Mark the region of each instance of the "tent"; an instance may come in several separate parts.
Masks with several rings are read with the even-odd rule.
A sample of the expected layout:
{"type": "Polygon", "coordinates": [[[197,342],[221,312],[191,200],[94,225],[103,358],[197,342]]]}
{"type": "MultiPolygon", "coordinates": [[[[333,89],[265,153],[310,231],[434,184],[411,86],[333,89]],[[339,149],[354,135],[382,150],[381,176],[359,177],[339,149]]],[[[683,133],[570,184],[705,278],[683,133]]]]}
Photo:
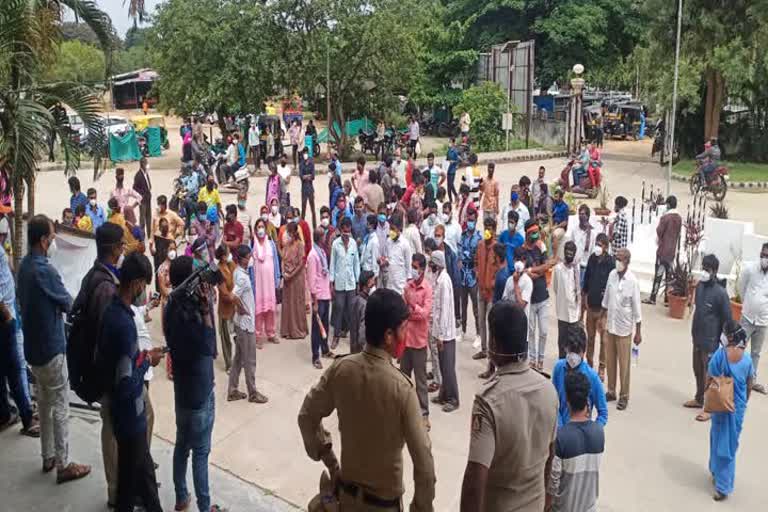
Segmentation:
{"type": "Polygon", "coordinates": [[[128,130],[125,134],[121,135],[113,133],[109,134],[109,145],[110,159],[115,162],[134,161],[139,160],[141,157],[136,134],[134,130],[128,130]]]}
{"type": "Polygon", "coordinates": [[[161,156],[162,141],[161,132],[161,128],[159,127],[149,126],[140,134],[146,138],[148,154],[150,157],[161,156]]]}
{"type": "MultiPolygon", "coordinates": [[[[373,121],[366,118],[357,119],[348,121],[345,126],[345,130],[348,137],[357,137],[361,129],[365,131],[374,130],[375,126],[373,121]]],[[[328,130],[327,128],[318,133],[318,143],[328,143],[328,130]]],[[[334,129],[338,134],[339,128],[339,123],[334,121],[334,129]]]]}

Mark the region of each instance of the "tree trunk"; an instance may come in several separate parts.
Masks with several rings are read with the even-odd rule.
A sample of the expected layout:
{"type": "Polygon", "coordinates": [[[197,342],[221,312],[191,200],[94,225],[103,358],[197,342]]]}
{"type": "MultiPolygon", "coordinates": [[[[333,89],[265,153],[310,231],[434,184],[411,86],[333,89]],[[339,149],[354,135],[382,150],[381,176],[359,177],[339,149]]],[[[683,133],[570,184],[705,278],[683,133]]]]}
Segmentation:
{"type": "Polygon", "coordinates": [[[713,70],[707,71],[706,80],[705,122],[705,126],[704,135],[707,140],[718,137],[719,131],[720,118],[725,91],[725,79],[719,71],[713,70]]]}
{"type": "MultiPolygon", "coordinates": [[[[216,111],[217,115],[217,121],[221,134],[222,139],[226,139],[228,132],[226,128],[225,116],[226,114],[223,108],[216,111]]],[[[212,143],[214,141],[209,141],[212,143]]]]}
{"type": "Polygon", "coordinates": [[[30,218],[35,215],[35,200],[36,178],[36,173],[33,173],[30,177],[27,183],[27,206],[28,214],[30,218]]]}
{"type": "Polygon", "coordinates": [[[23,218],[22,220],[23,201],[24,189],[23,181],[19,178],[13,177],[14,183],[13,189],[14,201],[14,224],[12,245],[13,251],[13,267],[16,272],[18,270],[21,259],[22,251],[23,218]]]}

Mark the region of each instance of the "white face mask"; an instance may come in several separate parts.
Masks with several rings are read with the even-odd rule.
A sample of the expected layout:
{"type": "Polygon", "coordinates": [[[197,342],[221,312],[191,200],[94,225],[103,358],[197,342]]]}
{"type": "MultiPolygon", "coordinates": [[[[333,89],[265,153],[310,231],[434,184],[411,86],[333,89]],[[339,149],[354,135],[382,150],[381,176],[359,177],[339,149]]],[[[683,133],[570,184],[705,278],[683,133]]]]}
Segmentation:
{"type": "Polygon", "coordinates": [[[582,361],[582,356],[576,353],[570,352],[566,354],[566,361],[569,367],[573,369],[580,365],[582,361]]]}
{"type": "Polygon", "coordinates": [[[262,214],[261,217],[262,220],[266,222],[268,219],[268,214],[262,214]]]}
{"type": "Polygon", "coordinates": [[[371,295],[376,291],[376,287],[374,286],[373,286],[368,290],[368,294],[371,295]]]}
{"type": "Polygon", "coordinates": [[[257,236],[260,238],[264,238],[264,237],[266,233],[265,228],[261,227],[257,229],[257,236]]]}
{"type": "Polygon", "coordinates": [[[765,270],[766,269],[768,269],[768,258],[761,258],[760,261],[761,268],[765,270]]]}
{"type": "Polygon", "coordinates": [[[433,213],[429,215],[428,220],[431,226],[437,223],[437,215],[433,213]]]}
{"type": "Polygon", "coordinates": [[[279,210],[278,205],[277,207],[276,205],[271,207],[272,214],[275,215],[277,214],[279,210]]]}
{"type": "Polygon", "coordinates": [[[327,228],[328,227],[330,223],[330,219],[326,217],[322,219],[321,220],[321,226],[325,228],[327,228]]]}
{"type": "Polygon", "coordinates": [[[599,257],[600,256],[603,254],[603,250],[601,246],[597,245],[594,248],[594,254],[599,257]]]}
{"type": "Polygon", "coordinates": [[[525,267],[525,263],[521,261],[517,261],[514,263],[514,267],[515,271],[516,272],[520,273],[524,271],[525,267]]]}
{"type": "Polygon", "coordinates": [[[116,264],[116,268],[121,268],[125,258],[125,256],[122,252],[118,259],[116,264]]]}
{"type": "Polygon", "coordinates": [[[174,250],[170,250],[168,253],[168,257],[170,260],[174,260],[176,258],[177,254],[178,253],[174,250]]]}
{"type": "Polygon", "coordinates": [[[508,223],[508,228],[510,232],[512,232],[516,231],[517,224],[512,222],[508,223]]]}
{"type": "Polygon", "coordinates": [[[710,273],[706,271],[702,271],[702,273],[700,277],[700,281],[705,283],[710,281],[711,277],[711,275],[710,273]]]}
{"type": "Polygon", "coordinates": [[[389,203],[387,206],[389,210],[394,210],[394,209],[396,205],[396,203],[389,203]]]}
{"type": "Polygon", "coordinates": [[[231,262],[233,261],[233,257],[231,253],[230,252],[227,256],[227,260],[226,258],[227,263],[231,262]]]}
{"type": "Polygon", "coordinates": [[[55,239],[50,242],[47,252],[47,255],[46,255],[49,259],[53,257],[53,255],[57,253],[58,247],[57,249],[56,239],[55,239]]]}
{"type": "Polygon", "coordinates": [[[434,239],[437,245],[439,246],[441,245],[443,241],[443,237],[435,236],[434,239]]]}
{"type": "Polygon", "coordinates": [[[95,207],[97,203],[96,199],[90,199],[89,202],[90,205],[94,207],[95,207]]]}
{"type": "Polygon", "coordinates": [[[626,265],[625,263],[621,261],[617,261],[616,264],[616,270],[619,272],[624,272],[626,269],[626,265]]]}

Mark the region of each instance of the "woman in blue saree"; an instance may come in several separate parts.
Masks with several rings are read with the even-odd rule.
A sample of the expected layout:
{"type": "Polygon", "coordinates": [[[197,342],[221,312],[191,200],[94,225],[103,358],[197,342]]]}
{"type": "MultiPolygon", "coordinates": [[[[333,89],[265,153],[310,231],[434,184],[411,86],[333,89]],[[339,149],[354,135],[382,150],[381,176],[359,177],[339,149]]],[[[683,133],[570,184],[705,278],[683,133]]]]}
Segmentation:
{"type": "Polygon", "coordinates": [[[711,413],[710,454],[709,467],[715,487],[714,501],[722,501],[733,492],[735,476],[735,459],[754,373],[751,357],[746,351],[746,336],[743,329],[734,322],[727,329],[727,347],[720,347],[710,359],[708,370],[709,376],[732,376],[733,382],[735,412],[715,412],[711,413]]]}

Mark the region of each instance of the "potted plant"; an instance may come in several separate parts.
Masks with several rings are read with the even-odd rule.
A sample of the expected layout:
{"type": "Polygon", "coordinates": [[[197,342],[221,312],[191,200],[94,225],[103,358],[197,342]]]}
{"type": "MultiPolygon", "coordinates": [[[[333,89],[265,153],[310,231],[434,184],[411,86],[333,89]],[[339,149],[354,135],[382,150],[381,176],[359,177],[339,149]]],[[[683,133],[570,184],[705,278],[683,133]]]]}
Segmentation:
{"type": "Polygon", "coordinates": [[[721,219],[729,219],[729,213],[728,209],[722,201],[718,201],[711,205],[710,206],[710,216],[714,218],[721,219]]]}
{"type": "Polygon", "coordinates": [[[684,316],[689,294],[691,277],[691,273],[687,264],[677,261],[672,270],[667,285],[667,295],[669,307],[669,316],[681,320],[684,316]]]}
{"type": "Polygon", "coordinates": [[[610,198],[610,194],[608,193],[606,185],[602,184],[598,193],[599,207],[594,209],[596,215],[602,216],[606,216],[610,215],[611,211],[608,205],[610,198]]]}
{"type": "Polygon", "coordinates": [[[741,286],[742,262],[742,258],[737,258],[734,262],[732,270],[735,274],[735,278],[733,284],[733,295],[730,300],[731,313],[734,321],[740,321],[742,314],[742,298],[740,294],[741,286]]]}

